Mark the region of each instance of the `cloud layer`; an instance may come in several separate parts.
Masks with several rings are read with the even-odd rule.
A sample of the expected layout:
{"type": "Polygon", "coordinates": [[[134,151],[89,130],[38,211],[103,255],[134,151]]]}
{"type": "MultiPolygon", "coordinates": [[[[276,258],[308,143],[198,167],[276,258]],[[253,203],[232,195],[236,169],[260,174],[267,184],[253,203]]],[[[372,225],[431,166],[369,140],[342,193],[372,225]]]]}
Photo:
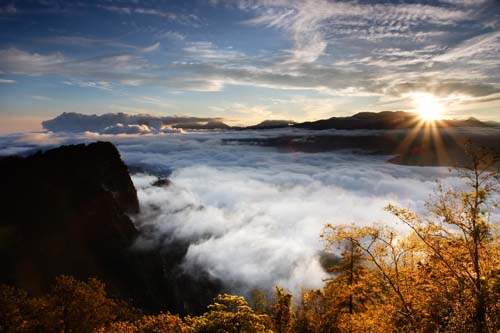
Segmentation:
{"type": "Polygon", "coordinates": [[[318,288],[326,274],[320,264],[321,251],[324,245],[319,237],[325,223],[369,225],[376,223],[388,224],[404,230],[383,208],[390,202],[420,211],[435,185],[434,179],[440,178],[449,183],[455,182],[446,169],[432,168],[403,167],[385,163],[386,158],[348,153],[283,153],[270,148],[224,144],[221,140],[227,138],[284,135],[283,131],[270,131],[265,133],[199,133],[135,139],[120,139],[116,142],[125,161],[130,165],[136,165],[152,174],[168,175],[172,185],[165,187],[150,186],[157,177],[140,173],[133,177],[141,203],[142,215],[135,219],[143,234],[136,246],[158,246],[167,250],[177,242],[190,243],[183,265],[184,269],[194,274],[202,270],[215,279],[222,280],[231,292],[247,293],[254,288],[270,289],[275,285],[281,285],[298,294],[301,287],[318,288]]]}
{"type": "MultiPolygon", "coordinates": [[[[283,129],[264,131],[201,132],[176,134],[138,135],[113,135],[88,132],[76,135],[45,133],[0,137],[0,152],[22,153],[43,146],[86,141],[109,140],[116,144],[124,160],[136,174],[132,178],[137,188],[142,212],[134,219],[142,235],[135,246],[142,247],[159,247],[167,251],[178,243],[189,245],[182,267],[189,273],[198,274],[202,271],[223,282],[228,291],[245,294],[255,288],[271,289],[279,284],[298,295],[301,287],[310,288],[320,287],[326,274],[320,264],[323,246],[320,236],[325,223],[367,225],[378,223],[392,226],[404,232],[405,228],[383,209],[389,202],[423,212],[425,202],[436,186],[435,180],[439,179],[446,185],[458,185],[458,179],[445,168],[399,166],[386,163],[387,156],[376,156],[345,151],[314,153],[285,152],[269,147],[235,144],[233,139],[274,137],[283,135],[300,137],[305,134],[303,130],[283,129]],[[172,184],[165,187],[151,186],[158,176],[168,177],[172,184]]],[[[335,134],[343,131],[324,131],[335,139],[335,134]]],[[[352,135],[364,135],[366,131],[350,131],[352,135]]]]}

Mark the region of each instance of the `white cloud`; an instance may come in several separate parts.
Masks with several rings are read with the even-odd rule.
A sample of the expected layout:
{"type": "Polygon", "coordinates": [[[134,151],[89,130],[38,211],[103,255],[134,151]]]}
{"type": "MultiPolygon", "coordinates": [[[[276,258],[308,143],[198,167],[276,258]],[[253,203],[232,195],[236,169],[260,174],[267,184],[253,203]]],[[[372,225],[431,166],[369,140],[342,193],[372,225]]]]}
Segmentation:
{"type": "Polygon", "coordinates": [[[0,79],[0,83],[11,84],[16,83],[16,81],[11,79],[0,79]]]}
{"type": "Polygon", "coordinates": [[[98,82],[90,81],[85,81],[73,80],[71,81],[63,81],[63,84],[73,86],[75,86],[87,88],[95,88],[105,90],[112,90],[112,85],[110,82],[102,81],[98,82]]]}
{"type": "Polygon", "coordinates": [[[140,49],[140,52],[145,53],[147,53],[155,51],[159,49],[160,47],[160,43],[158,42],[154,44],[148,47],[147,47],[140,49]]]}
{"type": "Polygon", "coordinates": [[[167,30],[162,30],[155,33],[155,35],[156,37],[161,39],[162,38],[170,39],[185,40],[186,38],[186,36],[184,34],[177,31],[167,30]]]}
{"type": "Polygon", "coordinates": [[[161,188],[149,186],[156,177],[140,175],[134,177],[141,203],[142,215],[136,221],[144,233],[138,245],[157,244],[168,250],[173,241],[190,242],[183,267],[194,274],[201,270],[226,283],[233,292],[245,293],[254,288],[270,288],[278,284],[298,294],[301,287],[314,288],[321,286],[325,273],[318,262],[323,246],[319,236],[325,223],[354,223],[365,226],[378,222],[403,228],[382,208],[390,202],[422,211],[424,202],[435,185],[434,178],[450,176],[446,169],[403,167],[384,163],[385,158],[354,155],[347,153],[282,153],[273,149],[247,146],[221,144],[220,138],[264,137],[300,133],[296,132],[271,131],[250,133],[192,134],[145,139],[140,146],[131,140],[117,144],[123,157],[130,164],[148,165],[152,169],[167,173],[174,171],[168,178],[173,182],[169,187],[161,188]]]}
{"type": "Polygon", "coordinates": [[[213,43],[209,42],[190,42],[184,47],[184,51],[186,52],[188,57],[195,59],[200,59],[212,61],[220,61],[235,60],[239,58],[243,58],[245,56],[243,53],[230,48],[221,49],[216,47],[213,43]]]}
{"type": "Polygon", "coordinates": [[[0,49],[0,57],[2,60],[0,63],[0,72],[6,73],[23,74],[33,75],[40,74],[45,74],[54,72],[55,70],[54,66],[60,65],[66,61],[66,58],[60,53],[55,53],[47,55],[44,55],[36,53],[30,53],[16,48],[0,49]]]}
{"type": "Polygon", "coordinates": [[[136,14],[143,15],[156,16],[169,21],[174,21],[184,25],[198,27],[200,19],[197,15],[191,13],[189,14],[182,14],[174,12],[162,10],[157,8],[147,7],[142,7],[103,5],[99,5],[96,7],[119,14],[129,15],[136,14]]]}
{"type": "Polygon", "coordinates": [[[482,58],[488,55],[492,56],[498,61],[495,63],[500,64],[500,60],[498,60],[498,54],[500,51],[500,31],[494,31],[492,32],[486,33],[467,40],[461,43],[457,46],[447,51],[443,54],[435,57],[433,61],[443,61],[447,62],[459,59],[466,58],[470,61],[470,58],[479,54],[482,58]]]}
{"type": "MultiPolygon", "coordinates": [[[[214,278],[222,280],[231,292],[245,293],[254,288],[272,288],[277,284],[299,293],[301,287],[311,288],[320,287],[326,275],[319,263],[323,244],[319,236],[325,223],[368,225],[379,222],[405,230],[383,207],[389,202],[424,212],[424,202],[435,186],[434,179],[439,178],[446,184],[456,184],[457,180],[446,168],[429,168],[401,166],[384,163],[387,157],[334,152],[313,153],[283,152],[272,148],[228,143],[226,139],[270,138],[285,135],[300,138],[306,131],[289,129],[283,130],[142,135],[107,135],[92,133],[67,136],[50,133],[35,137],[0,137],[0,154],[3,147],[10,147],[10,151],[30,149],[35,145],[71,143],[98,140],[110,140],[116,144],[122,157],[128,165],[137,166],[156,174],[168,175],[172,183],[167,187],[154,187],[150,185],[157,177],[138,174],[132,178],[138,190],[142,214],[135,219],[142,236],[137,246],[158,245],[168,250],[174,241],[186,241],[190,244],[182,267],[193,274],[205,271],[214,278]]],[[[365,135],[366,131],[352,131],[353,136],[365,135]]],[[[335,137],[337,130],[322,133],[335,137]]]]}
{"type": "Polygon", "coordinates": [[[50,101],[54,100],[50,97],[37,95],[31,96],[32,99],[39,101],[50,101]]]}
{"type": "Polygon", "coordinates": [[[467,19],[470,13],[465,10],[418,4],[361,4],[354,2],[333,2],[322,0],[270,1],[264,0],[262,1],[249,1],[250,5],[244,5],[239,7],[257,12],[257,16],[245,22],[279,28],[287,32],[291,37],[294,43],[294,49],[291,50],[292,56],[286,63],[308,63],[316,61],[325,51],[330,38],[334,38],[334,36],[348,34],[351,39],[372,39],[398,37],[408,37],[425,31],[410,31],[410,27],[414,28],[420,26],[431,24],[438,25],[450,25],[467,19]]]}

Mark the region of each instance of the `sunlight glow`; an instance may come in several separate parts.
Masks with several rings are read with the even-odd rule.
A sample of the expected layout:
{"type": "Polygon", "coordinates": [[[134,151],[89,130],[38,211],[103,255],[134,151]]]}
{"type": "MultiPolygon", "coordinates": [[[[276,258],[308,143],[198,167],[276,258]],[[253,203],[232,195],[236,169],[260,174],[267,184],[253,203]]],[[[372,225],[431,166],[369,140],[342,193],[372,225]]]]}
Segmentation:
{"type": "Polygon", "coordinates": [[[441,119],[443,115],[443,107],[441,103],[433,96],[428,94],[419,94],[414,96],[414,103],[416,107],[415,110],[418,115],[425,121],[433,121],[441,119]]]}

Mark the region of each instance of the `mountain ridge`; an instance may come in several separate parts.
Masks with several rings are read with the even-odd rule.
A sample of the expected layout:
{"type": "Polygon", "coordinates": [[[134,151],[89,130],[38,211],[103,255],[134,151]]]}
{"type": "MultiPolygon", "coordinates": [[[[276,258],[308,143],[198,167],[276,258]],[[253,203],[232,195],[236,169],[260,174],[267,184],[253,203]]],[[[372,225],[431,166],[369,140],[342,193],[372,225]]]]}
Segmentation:
{"type": "MultiPolygon", "coordinates": [[[[277,119],[265,120],[257,124],[248,126],[230,126],[223,122],[223,118],[209,118],[182,116],[153,116],[146,114],[131,115],[123,113],[114,113],[99,115],[88,115],[76,113],[64,113],[52,119],[42,122],[44,129],[56,132],[96,132],[102,134],[144,134],[167,133],[185,130],[257,130],[287,128],[298,128],[312,130],[339,129],[351,130],[356,129],[406,129],[414,127],[423,120],[415,113],[406,111],[385,111],[375,112],[363,111],[350,116],[334,117],[314,121],[298,122],[277,119]]],[[[470,117],[466,119],[442,119],[432,122],[438,127],[498,127],[500,123],[483,121],[470,117]]]]}

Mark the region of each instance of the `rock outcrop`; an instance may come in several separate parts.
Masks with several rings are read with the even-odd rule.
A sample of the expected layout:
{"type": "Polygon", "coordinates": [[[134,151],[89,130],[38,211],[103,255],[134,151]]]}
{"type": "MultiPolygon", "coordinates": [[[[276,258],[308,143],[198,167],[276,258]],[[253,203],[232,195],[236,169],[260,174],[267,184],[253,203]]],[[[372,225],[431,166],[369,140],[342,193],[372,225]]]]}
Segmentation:
{"type": "Polygon", "coordinates": [[[127,213],[135,214],[139,211],[138,198],[126,166],[122,161],[117,150],[111,143],[98,142],[87,145],[65,146],[24,158],[10,157],[0,160],[0,206],[2,214],[0,221],[0,282],[14,285],[25,289],[35,294],[44,292],[53,281],[54,277],[61,274],[72,275],[81,279],[96,277],[104,281],[115,295],[126,298],[134,304],[152,312],[164,308],[170,304],[177,305],[165,278],[164,259],[154,251],[132,251],[131,247],[139,234],[127,213]]]}

